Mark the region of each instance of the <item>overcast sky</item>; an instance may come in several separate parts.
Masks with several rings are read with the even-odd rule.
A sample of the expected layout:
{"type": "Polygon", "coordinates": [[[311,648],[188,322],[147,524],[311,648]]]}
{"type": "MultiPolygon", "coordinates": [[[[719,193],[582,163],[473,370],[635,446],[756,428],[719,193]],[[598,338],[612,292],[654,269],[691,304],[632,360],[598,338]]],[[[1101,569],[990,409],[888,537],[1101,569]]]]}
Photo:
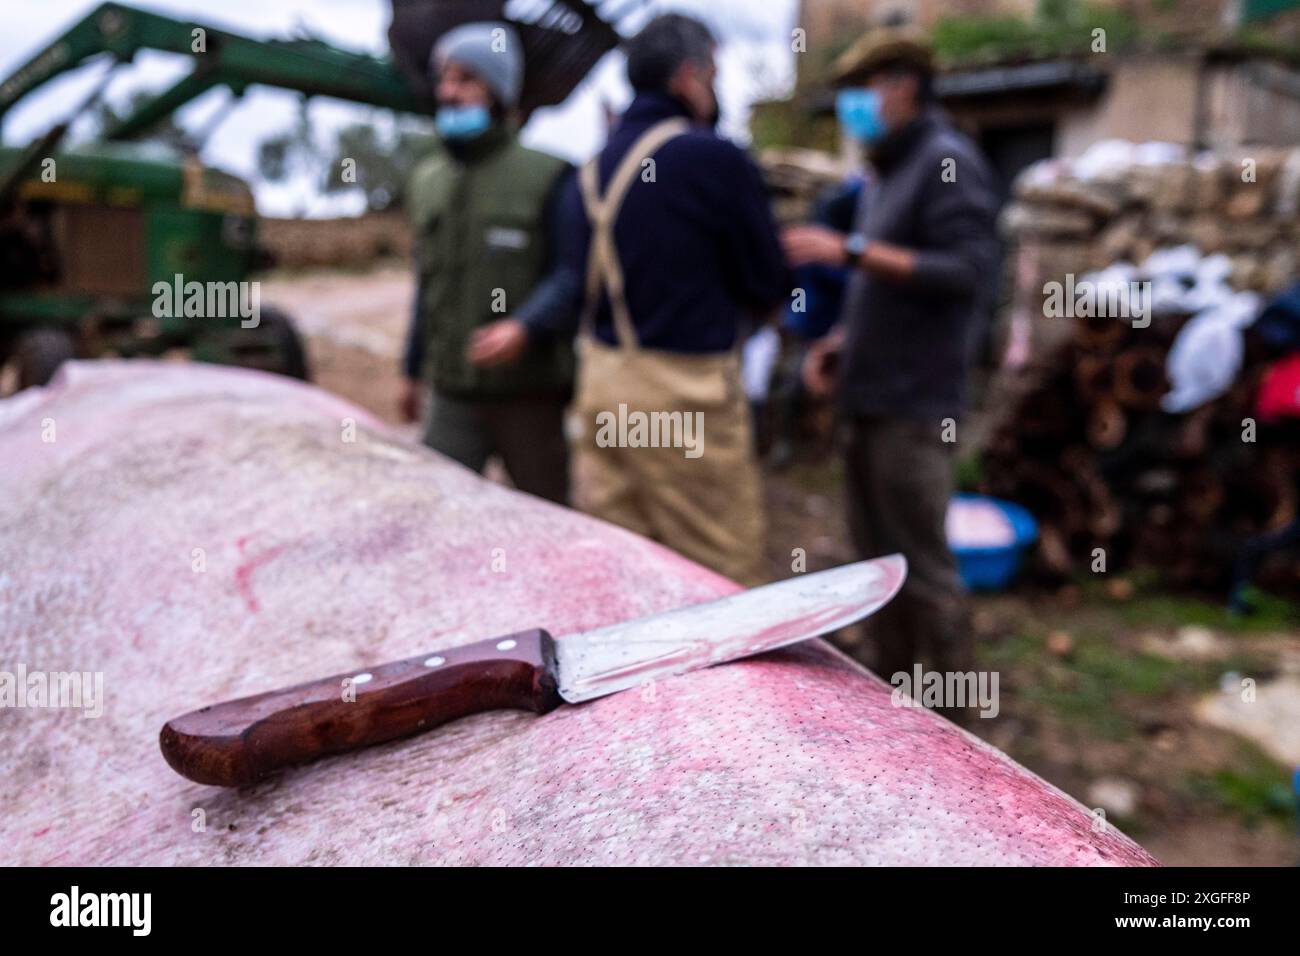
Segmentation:
{"type": "MultiPolygon", "coordinates": [[[[794,76],[790,39],[798,0],[651,0],[648,9],[689,11],[710,23],[723,42],[719,62],[724,131],[743,140],[751,101],[786,89],[794,76]]],[[[384,54],[391,9],[388,0],[148,0],[138,6],[255,37],[287,37],[304,32],[345,48],[384,54]]],[[[278,186],[257,181],[255,170],[256,144],[295,123],[299,100],[292,94],[260,88],[249,91],[242,102],[228,112],[207,139],[201,155],[204,161],[239,174],[253,183],[261,212],[268,215],[328,215],[357,212],[362,204],[359,196],[323,198],[306,180],[278,186]]],[[[602,102],[620,109],[629,99],[620,54],[612,53],[599,63],[585,83],[560,107],[538,111],[525,129],[525,141],[576,161],[590,155],[603,140],[602,102]]],[[[7,76],[39,50],[98,5],[98,0],[6,0],[5,29],[0,32],[0,77],[7,76]]],[[[105,68],[95,63],[49,84],[20,103],[4,120],[4,143],[23,144],[67,116],[97,83],[105,68]]],[[[121,70],[108,89],[107,98],[117,104],[136,89],[162,89],[187,72],[188,58],[156,53],[142,56],[121,70]]],[[[341,126],[375,115],[369,108],[318,98],[310,108],[314,124],[326,137],[341,126]]],[[[230,96],[226,90],[217,89],[192,102],[177,117],[190,131],[204,129],[230,96]]]]}

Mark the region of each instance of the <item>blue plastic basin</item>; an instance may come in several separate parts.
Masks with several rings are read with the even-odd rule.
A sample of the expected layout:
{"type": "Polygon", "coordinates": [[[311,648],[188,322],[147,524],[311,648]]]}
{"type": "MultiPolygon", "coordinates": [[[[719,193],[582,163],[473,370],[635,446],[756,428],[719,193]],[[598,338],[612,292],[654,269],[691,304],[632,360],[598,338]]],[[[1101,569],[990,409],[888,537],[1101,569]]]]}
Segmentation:
{"type": "Polygon", "coordinates": [[[961,576],[968,589],[983,591],[1000,591],[1008,587],[1020,569],[1025,553],[1038,537],[1038,524],[1027,510],[1016,504],[991,497],[972,494],[958,494],[953,500],[980,501],[994,506],[1009,520],[1014,536],[1013,543],[1007,546],[989,547],[965,547],[949,543],[958,561],[961,576]]]}

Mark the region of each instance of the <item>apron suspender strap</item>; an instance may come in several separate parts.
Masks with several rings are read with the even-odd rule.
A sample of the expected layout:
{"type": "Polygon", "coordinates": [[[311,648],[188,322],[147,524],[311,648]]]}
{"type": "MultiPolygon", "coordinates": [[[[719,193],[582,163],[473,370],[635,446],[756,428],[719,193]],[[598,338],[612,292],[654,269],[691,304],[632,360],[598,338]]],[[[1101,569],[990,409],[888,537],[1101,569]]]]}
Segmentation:
{"type": "Polygon", "coordinates": [[[616,337],[622,349],[636,350],[639,345],[625,297],[623,273],[614,240],[614,225],[625,198],[644,161],[670,140],[688,131],[689,123],[686,119],[676,118],[658,123],[645,132],[628,151],[616,169],[602,197],[598,190],[598,155],[584,164],[579,175],[580,190],[592,231],[586,282],[586,301],[582,323],[589,334],[593,331],[594,319],[602,285],[610,301],[616,337]]]}

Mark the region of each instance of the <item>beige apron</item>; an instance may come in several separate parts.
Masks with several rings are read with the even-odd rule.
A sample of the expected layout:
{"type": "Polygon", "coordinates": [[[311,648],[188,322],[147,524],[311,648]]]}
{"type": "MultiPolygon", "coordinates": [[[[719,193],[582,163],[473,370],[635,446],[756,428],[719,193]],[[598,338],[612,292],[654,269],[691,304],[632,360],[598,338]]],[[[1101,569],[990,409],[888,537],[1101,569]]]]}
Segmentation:
{"type": "Polygon", "coordinates": [[[686,120],[674,119],[653,126],[633,145],[614,173],[603,196],[599,193],[597,159],[589,161],[578,174],[582,197],[592,230],[575,402],[584,433],[576,451],[579,504],[590,513],[654,539],[731,578],[751,585],[761,579],[764,530],[760,478],[755,460],[749,410],[741,382],[739,349],[721,353],[691,354],[641,348],[625,298],[624,277],[614,240],[614,227],[622,204],[644,161],[668,141],[690,129],[686,120]],[[602,442],[597,423],[612,416],[639,415],[681,413],[702,424],[698,457],[688,457],[683,447],[625,447],[602,442]],[[603,290],[610,303],[617,346],[603,344],[593,335],[594,315],[603,290]]]}

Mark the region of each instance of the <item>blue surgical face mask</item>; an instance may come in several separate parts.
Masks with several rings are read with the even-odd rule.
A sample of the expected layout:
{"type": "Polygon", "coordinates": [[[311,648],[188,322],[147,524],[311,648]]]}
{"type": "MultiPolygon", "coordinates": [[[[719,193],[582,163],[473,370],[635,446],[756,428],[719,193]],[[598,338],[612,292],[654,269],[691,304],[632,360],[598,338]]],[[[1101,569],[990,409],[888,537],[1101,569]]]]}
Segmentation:
{"type": "Polygon", "coordinates": [[[850,136],[865,145],[871,146],[881,140],[887,131],[881,113],[881,99],[879,93],[871,89],[859,88],[848,88],[840,91],[837,96],[836,105],[837,117],[842,129],[850,136]]]}
{"type": "Polygon", "coordinates": [[[485,132],[491,126],[492,120],[488,108],[482,105],[464,106],[453,106],[447,105],[439,108],[435,116],[435,126],[439,134],[447,140],[460,141],[471,139],[485,132]]]}

